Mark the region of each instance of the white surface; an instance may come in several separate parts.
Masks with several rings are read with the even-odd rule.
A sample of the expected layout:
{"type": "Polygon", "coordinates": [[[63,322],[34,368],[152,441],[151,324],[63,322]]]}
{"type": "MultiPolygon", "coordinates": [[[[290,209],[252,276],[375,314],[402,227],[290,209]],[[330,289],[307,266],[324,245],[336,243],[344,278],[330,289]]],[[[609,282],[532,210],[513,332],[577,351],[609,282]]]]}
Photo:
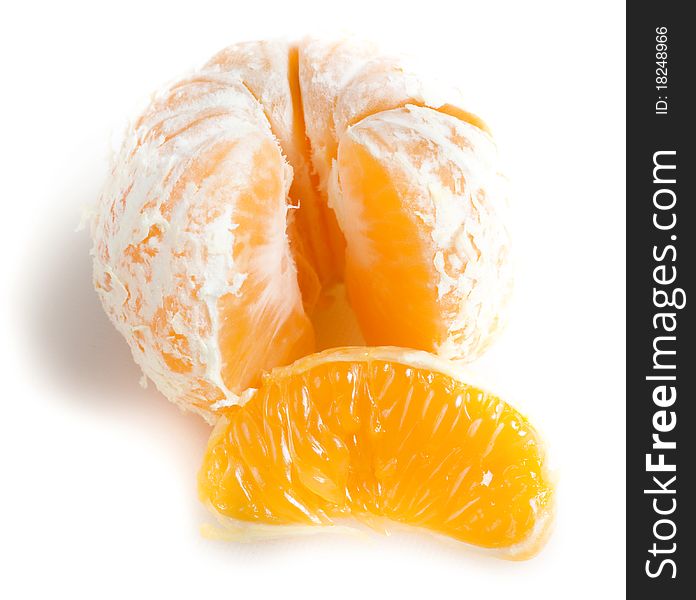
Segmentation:
{"type": "Polygon", "coordinates": [[[0,34],[3,195],[0,238],[3,405],[0,433],[3,491],[0,500],[0,596],[6,598],[69,597],[273,597],[422,597],[551,598],[622,598],[624,586],[624,409],[624,209],[624,5],[593,1],[576,8],[558,2],[425,2],[413,9],[376,2],[294,2],[121,2],[114,4],[55,2],[4,10],[0,34]],[[208,431],[200,419],[179,413],[152,389],[143,390],[125,344],[109,324],[91,289],[87,234],[74,232],[82,207],[95,199],[105,173],[110,135],[153,89],[201,63],[222,46],[244,39],[329,31],[340,26],[436,61],[494,128],[514,182],[516,207],[517,287],[510,326],[501,342],[474,367],[499,381],[546,435],[560,476],[556,532],[540,556],[522,564],[493,560],[417,536],[357,539],[330,536],[242,546],[202,539],[197,528],[209,518],[195,497],[195,476],[208,431]]]}

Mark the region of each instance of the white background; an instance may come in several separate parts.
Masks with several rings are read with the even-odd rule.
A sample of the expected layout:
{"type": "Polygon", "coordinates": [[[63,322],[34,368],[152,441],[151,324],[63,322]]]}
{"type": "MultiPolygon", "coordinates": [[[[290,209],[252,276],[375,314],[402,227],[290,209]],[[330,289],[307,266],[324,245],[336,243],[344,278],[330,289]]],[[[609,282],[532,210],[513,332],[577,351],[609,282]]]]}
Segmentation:
{"type": "Polygon", "coordinates": [[[0,597],[9,598],[74,597],[281,597],[506,598],[618,598],[624,595],[625,508],[624,265],[625,36],[623,3],[499,2],[402,2],[356,1],[170,2],[56,2],[3,9],[0,39],[2,74],[0,145],[2,180],[0,251],[2,379],[0,533],[0,597]],[[352,538],[325,536],[246,545],[208,541],[199,535],[199,526],[210,519],[195,497],[195,476],[209,430],[197,417],[181,414],[152,388],[142,390],[127,348],[106,319],[91,288],[87,233],[74,233],[82,209],[96,199],[106,171],[111,138],[152,90],[205,61],[213,52],[237,40],[333,31],[351,31],[418,55],[460,87],[496,133],[513,181],[516,212],[517,285],[510,326],[499,344],[474,367],[496,380],[545,433],[559,475],[557,529],[544,551],[532,561],[515,563],[492,559],[419,536],[352,538]]]}

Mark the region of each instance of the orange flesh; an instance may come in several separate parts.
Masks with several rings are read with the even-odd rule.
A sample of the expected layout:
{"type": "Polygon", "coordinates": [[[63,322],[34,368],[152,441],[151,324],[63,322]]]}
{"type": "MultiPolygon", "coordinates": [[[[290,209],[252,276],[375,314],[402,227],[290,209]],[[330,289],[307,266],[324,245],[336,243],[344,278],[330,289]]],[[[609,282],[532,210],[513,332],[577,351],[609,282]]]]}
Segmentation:
{"type": "MultiPolygon", "coordinates": [[[[290,232],[291,237],[301,238],[304,242],[293,246],[302,278],[301,285],[303,296],[313,297],[317,295],[311,274],[302,275],[302,271],[309,265],[316,273],[319,281],[325,288],[350,277],[346,270],[346,239],[339,225],[334,211],[328,204],[326,195],[320,192],[318,180],[310,168],[296,168],[289,196],[297,208],[296,215],[296,233],[290,232]]],[[[298,47],[291,47],[289,55],[288,74],[295,115],[294,132],[294,145],[301,150],[305,165],[311,165],[311,148],[305,133],[304,115],[298,69],[298,47]]],[[[490,134],[484,121],[474,114],[448,103],[433,109],[473,125],[490,134]]],[[[373,114],[404,105],[407,101],[394,104],[374,104],[355,117],[348,125],[352,125],[373,114]]],[[[327,143],[324,151],[327,163],[338,158],[339,140],[323,140],[327,143]]],[[[399,337],[379,335],[375,338],[375,343],[399,344],[399,337]]],[[[430,339],[431,343],[424,345],[416,343],[408,345],[418,348],[433,349],[432,339],[423,331],[416,339],[430,339]]],[[[313,309],[315,303],[305,302],[309,310],[313,309]]],[[[423,104],[413,99],[409,99],[408,103],[423,104]]]]}
{"type": "MultiPolygon", "coordinates": [[[[336,234],[327,218],[327,209],[326,202],[317,191],[318,187],[311,174],[311,161],[309,143],[306,136],[298,71],[299,67],[298,48],[291,46],[288,57],[288,70],[289,86],[293,104],[293,114],[295,118],[293,125],[294,146],[300,150],[305,165],[295,169],[289,196],[296,207],[298,235],[304,240],[305,259],[316,273],[319,281],[325,285],[335,282],[339,277],[342,262],[343,248],[332,239],[336,234]]],[[[313,294],[311,288],[308,293],[313,294]]],[[[303,288],[303,294],[307,288],[303,288]]]]}
{"type": "Polygon", "coordinates": [[[487,124],[479,117],[473,113],[464,110],[456,106],[449,104],[445,104],[435,109],[439,112],[450,115],[464,122],[469,123],[482,130],[490,135],[491,132],[487,124]]]}
{"type": "MultiPolygon", "coordinates": [[[[293,107],[292,138],[296,159],[292,160],[293,176],[289,193],[289,202],[292,207],[288,218],[287,231],[305,311],[311,316],[318,302],[331,300],[326,295],[335,283],[345,281],[351,305],[356,314],[366,342],[372,344],[390,344],[434,351],[446,337],[446,327],[442,319],[442,308],[437,305],[431,253],[417,240],[423,229],[403,208],[408,202],[408,181],[398,186],[383,167],[343,142],[339,156],[337,140],[325,148],[329,158],[338,158],[343,181],[349,182],[360,177],[351,173],[364,173],[353,198],[365,208],[364,221],[370,228],[369,236],[379,248],[378,270],[374,271],[374,264],[360,265],[346,253],[346,239],[324,194],[319,190],[318,179],[313,172],[310,143],[306,135],[299,74],[299,52],[297,46],[290,46],[288,56],[288,84],[293,107]]],[[[435,109],[488,131],[484,122],[475,115],[452,105],[444,105],[435,109]]],[[[358,121],[393,106],[374,105],[359,115],[358,121]]],[[[302,354],[287,352],[287,357],[296,357],[302,354]]],[[[356,239],[352,244],[361,244],[364,240],[356,239]]],[[[274,364],[287,364],[288,358],[274,364]]]]}
{"type": "Polygon", "coordinates": [[[472,544],[490,548],[508,548],[528,539],[550,509],[552,494],[539,437],[523,416],[494,396],[442,374],[391,360],[370,358],[363,348],[361,357],[356,348],[354,360],[332,360],[332,351],[322,354],[324,360],[304,360],[266,375],[258,392],[245,406],[228,408],[215,428],[198,478],[201,499],[224,517],[255,523],[276,524],[329,525],[349,515],[370,524],[379,517],[435,531],[472,544]]]}
{"type": "Polygon", "coordinates": [[[344,138],[339,153],[339,166],[343,191],[359,217],[354,229],[347,233],[348,245],[346,271],[346,284],[350,300],[368,345],[388,344],[433,351],[446,335],[446,329],[442,321],[442,309],[438,305],[432,246],[422,225],[413,211],[408,210],[410,199],[408,182],[401,182],[364,148],[348,138],[344,138]]]}
{"type": "Polygon", "coordinates": [[[224,362],[222,372],[223,381],[237,394],[256,383],[262,371],[276,365],[287,363],[314,350],[313,327],[301,307],[288,303],[288,312],[278,315],[278,308],[282,301],[277,296],[287,294],[287,286],[297,285],[295,270],[288,246],[284,239],[285,219],[283,182],[280,177],[282,157],[274,143],[268,142],[256,155],[248,189],[237,200],[232,221],[238,225],[235,229],[234,260],[247,275],[238,291],[221,297],[218,302],[220,320],[219,342],[224,362]],[[277,266],[277,270],[269,272],[269,265],[277,266]],[[278,254],[285,257],[278,262],[278,254]]]}

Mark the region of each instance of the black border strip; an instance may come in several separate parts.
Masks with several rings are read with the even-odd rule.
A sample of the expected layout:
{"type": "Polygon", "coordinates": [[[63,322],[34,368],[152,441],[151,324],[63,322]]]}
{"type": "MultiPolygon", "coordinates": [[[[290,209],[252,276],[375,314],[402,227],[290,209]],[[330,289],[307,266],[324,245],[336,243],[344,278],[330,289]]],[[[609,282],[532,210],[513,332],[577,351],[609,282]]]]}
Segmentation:
{"type": "Polygon", "coordinates": [[[696,82],[695,52],[696,27],[686,15],[689,2],[629,2],[627,8],[627,565],[627,598],[696,599],[694,515],[696,508],[694,489],[696,424],[694,420],[696,356],[693,315],[696,304],[696,289],[693,284],[696,261],[692,223],[696,173],[694,113],[696,109],[692,91],[696,82]]]}

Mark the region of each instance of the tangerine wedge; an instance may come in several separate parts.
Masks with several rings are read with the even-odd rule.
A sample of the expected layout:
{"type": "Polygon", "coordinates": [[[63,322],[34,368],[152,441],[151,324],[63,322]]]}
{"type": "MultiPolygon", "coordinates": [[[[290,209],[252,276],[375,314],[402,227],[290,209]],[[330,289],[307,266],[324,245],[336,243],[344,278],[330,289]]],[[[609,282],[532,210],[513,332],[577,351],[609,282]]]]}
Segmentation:
{"type": "Polygon", "coordinates": [[[269,40],[235,44],[222,50],[205,65],[200,77],[228,81],[241,81],[253,95],[264,111],[272,130],[292,168],[293,176],[288,194],[292,206],[302,209],[292,212],[294,219],[289,221],[288,234],[291,240],[300,275],[306,283],[300,286],[309,309],[313,308],[320,284],[328,285],[338,279],[332,256],[327,250],[331,245],[324,222],[325,216],[325,201],[320,195],[312,179],[312,170],[309,143],[306,136],[303,107],[299,85],[299,47],[284,40],[269,40]]]}
{"type": "Polygon", "coordinates": [[[262,371],[314,351],[313,329],[304,309],[296,266],[287,236],[288,192],[292,175],[260,104],[240,80],[197,75],[180,82],[159,96],[133,125],[116,161],[92,227],[95,286],[108,315],[127,340],[136,361],[169,399],[212,420],[211,406],[235,397],[257,382],[262,371]]]}
{"type": "Polygon", "coordinates": [[[505,182],[498,172],[496,150],[489,135],[478,127],[453,116],[425,107],[410,105],[368,116],[347,130],[339,144],[337,181],[331,201],[347,241],[346,287],[366,341],[372,345],[389,344],[431,351],[450,359],[471,359],[480,355],[494,339],[502,324],[501,316],[511,290],[508,231],[505,226],[505,182]]]}
{"type": "Polygon", "coordinates": [[[350,517],[378,528],[388,522],[422,528],[474,545],[495,550],[508,558],[526,558],[538,551],[546,537],[551,520],[553,492],[540,437],[524,416],[495,396],[467,382],[452,365],[426,353],[387,347],[369,348],[351,347],[330,350],[306,357],[289,366],[276,368],[264,376],[261,386],[244,406],[226,408],[211,436],[199,477],[199,495],[221,520],[231,536],[277,535],[303,527],[335,526],[350,517]]]}

